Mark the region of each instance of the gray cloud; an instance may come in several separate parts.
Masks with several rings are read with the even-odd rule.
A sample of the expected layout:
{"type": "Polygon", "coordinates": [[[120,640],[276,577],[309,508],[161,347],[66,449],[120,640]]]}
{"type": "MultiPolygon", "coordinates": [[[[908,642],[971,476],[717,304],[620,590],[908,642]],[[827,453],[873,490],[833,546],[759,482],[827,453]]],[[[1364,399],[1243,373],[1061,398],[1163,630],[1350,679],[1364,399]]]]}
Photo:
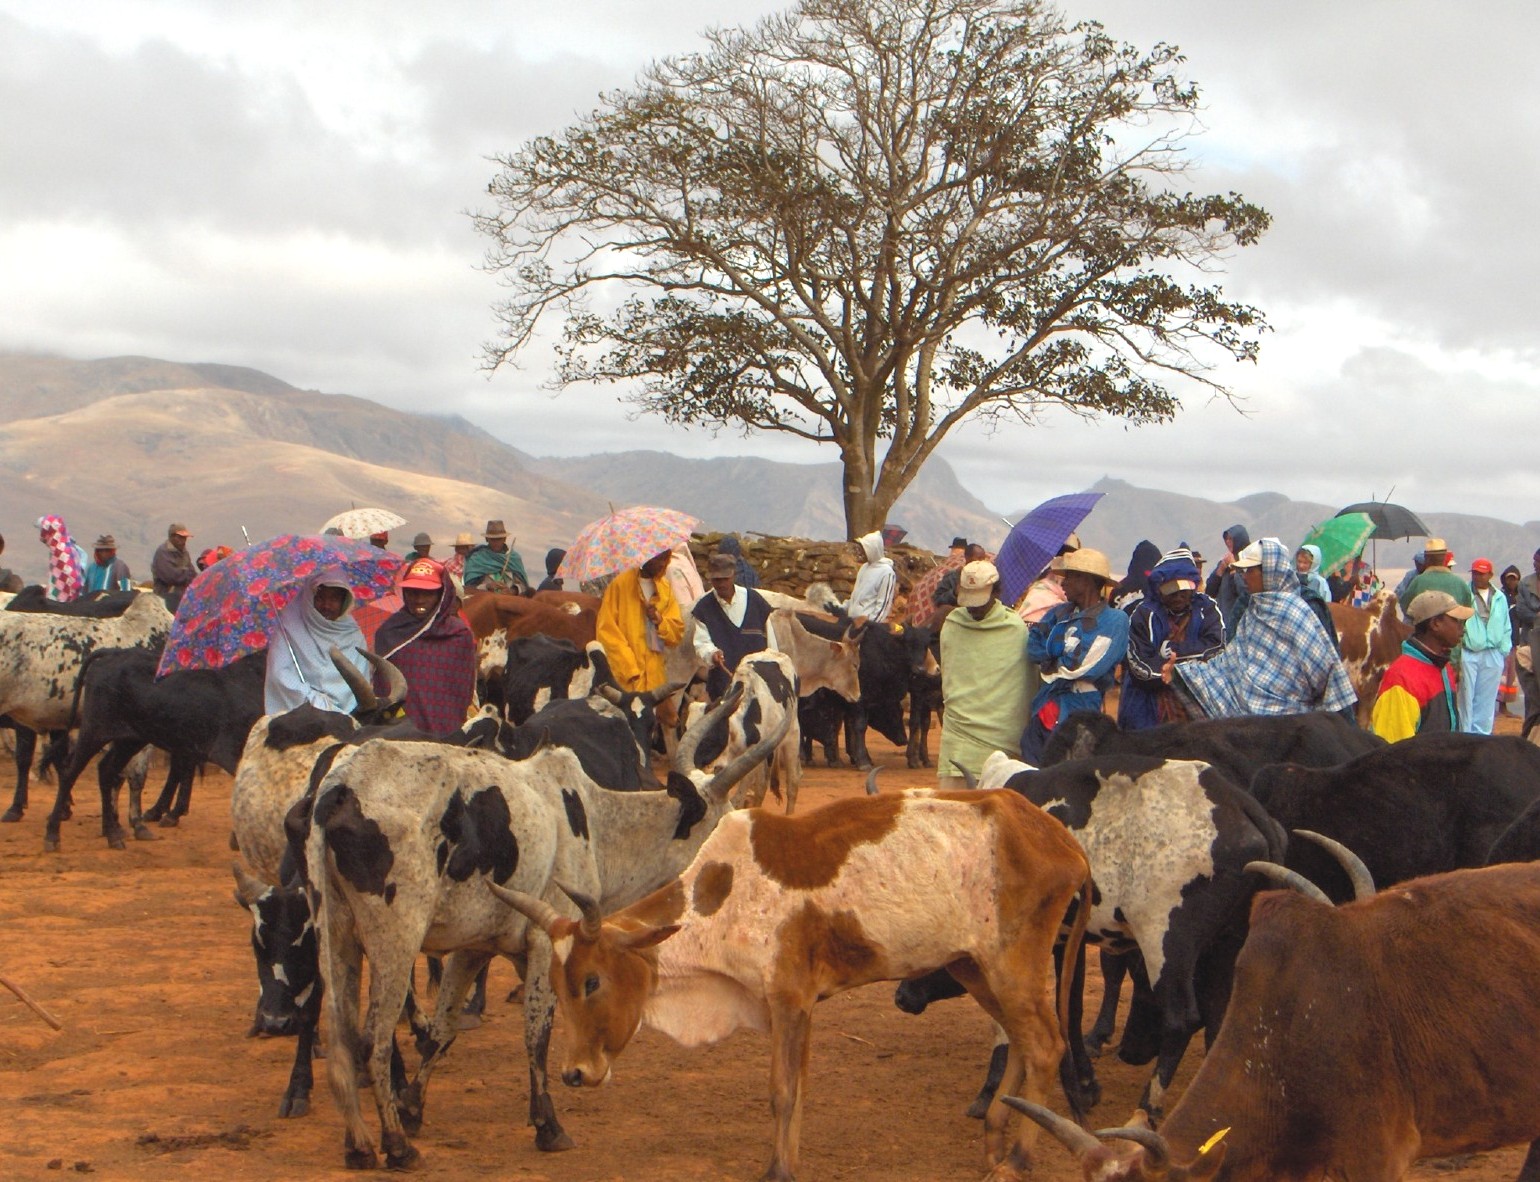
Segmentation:
{"type": "MultiPolygon", "coordinates": [[[[233,9],[219,0],[46,5],[0,0],[0,109],[28,115],[0,122],[0,348],[44,348],[80,357],[129,353],[257,366],[300,386],[364,395],[407,409],[460,413],[536,455],[654,446],[692,455],[749,453],[808,460],[831,457],[791,440],[684,432],[633,417],[613,387],[552,395],[541,388],[550,360],[536,349],[490,381],[475,368],[498,288],[475,268],[483,250],[463,213],[483,202],[493,156],[592,108],[599,90],[628,84],[651,56],[691,50],[707,23],[748,21],[782,6],[765,0],[518,6],[475,0],[430,9],[400,0],[282,1],[233,9]]],[[[941,449],[980,496],[1002,511],[1111,475],[1226,498],[1268,487],[1331,503],[1389,491],[1423,507],[1524,518],[1536,335],[1527,287],[1540,262],[1527,220],[1540,162],[1523,148],[1535,138],[1540,82],[1527,61],[1540,14],[1511,1],[1455,11],[1427,0],[1239,6],[1212,0],[1156,7],[1138,0],[1072,0],[1070,17],[1096,16],[1121,38],[1179,43],[1206,97],[1205,133],[1193,141],[1195,190],[1238,189],[1276,215],[1265,242],[1230,259],[1227,290],[1264,306],[1276,327],[1257,366],[1219,370],[1244,396],[1245,415],[1195,392],[1175,424],[1136,431],[1051,417],[1040,430],[964,431],[941,449]]]]}

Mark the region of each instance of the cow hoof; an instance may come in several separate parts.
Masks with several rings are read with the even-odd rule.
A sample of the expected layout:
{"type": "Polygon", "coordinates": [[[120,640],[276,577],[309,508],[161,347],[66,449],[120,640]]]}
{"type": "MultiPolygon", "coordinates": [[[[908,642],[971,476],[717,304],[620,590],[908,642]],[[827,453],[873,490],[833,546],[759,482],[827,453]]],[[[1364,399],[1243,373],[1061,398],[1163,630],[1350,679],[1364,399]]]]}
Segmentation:
{"type": "Polygon", "coordinates": [[[301,1117],[308,1114],[308,1094],[285,1095],[280,1104],[278,1116],[285,1119],[301,1117]]]}
{"type": "Polygon", "coordinates": [[[968,1107],[965,1111],[965,1116],[970,1119],[977,1120],[984,1120],[992,1098],[992,1094],[980,1094],[968,1107]]]}
{"type": "Polygon", "coordinates": [[[874,765],[868,760],[855,765],[854,764],[856,770],[862,772],[873,770],[874,765]]]}
{"type": "Polygon", "coordinates": [[[44,845],[44,852],[58,852],[60,848],[60,839],[56,836],[45,836],[44,845]]]}
{"type": "Polygon", "coordinates": [[[6,811],[0,818],[0,822],[7,823],[15,823],[21,821],[24,815],[24,811],[13,806],[6,811]]]}
{"type": "Polygon", "coordinates": [[[106,836],[106,841],[109,848],[115,850],[126,850],[126,842],[121,830],[120,832],[106,836]]]}
{"type": "Polygon", "coordinates": [[[1084,1047],[1088,1056],[1094,1059],[1101,1058],[1108,1038],[1093,1032],[1084,1039],[1084,1047]]]}
{"type": "Polygon", "coordinates": [[[345,1149],[344,1162],[346,1168],[354,1170],[372,1170],[378,1167],[378,1156],[372,1147],[363,1149],[353,1148],[345,1149]]]}
{"type": "Polygon", "coordinates": [[[142,823],[136,823],[134,826],[134,835],[136,840],[141,841],[156,841],[160,839],[146,826],[142,823]]]}
{"type": "Polygon", "coordinates": [[[545,1152],[561,1152],[575,1148],[575,1144],[568,1134],[559,1127],[552,1129],[545,1127],[539,1127],[536,1131],[536,1146],[538,1150],[545,1152]]]}
{"type": "Polygon", "coordinates": [[[148,822],[156,822],[162,819],[164,809],[159,806],[153,806],[148,810],[144,811],[141,815],[141,820],[148,822]]]}
{"type": "Polygon", "coordinates": [[[418,1169],[422,1163],[421,1155],[415,1147],[408,1144],[404,1150],[387,1154],[386,1165],[388,1169],[399,1171],[408,1171],[418,1169]]]}
{"type": "Polygon", "coordinates": [[[463,1031],[478,1029],[482,1024],[482,1017],[478,1014],[465,1011],[456,1016],[456,1030],[463,1031]]]}
{"type": "Polygon", "coordinates": [[[414,1136],[420,1132],[423,1121],[423,1106],[422,1091],[418,1084],[412,1082],[398,1094],[396,1108],[403,1129],[408,1136],[414,1136]]]}
{"type": "Polygon", "coordinates": [[[172,813],[160,818],[158,822],[160,827],[165,828],[176,828],[179,824],[180,818],[172,813]]]}

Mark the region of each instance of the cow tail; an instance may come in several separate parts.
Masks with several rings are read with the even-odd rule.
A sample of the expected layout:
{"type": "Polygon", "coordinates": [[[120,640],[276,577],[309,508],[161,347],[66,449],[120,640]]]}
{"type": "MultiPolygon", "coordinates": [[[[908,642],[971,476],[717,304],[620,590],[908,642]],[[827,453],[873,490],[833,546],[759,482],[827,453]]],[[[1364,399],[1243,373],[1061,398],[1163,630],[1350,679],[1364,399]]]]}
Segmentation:
{"type": "Polygon", "coordinates": [[[74,729],[79,725],[80,715],[79,708],[87,673],[97,656],[109,650],[98,648],[94,648],[85,658],[82,662],[74,682],[69,721],[66,729],[74,729]]]}
{"type": "Polygon", "coordinates": [[[1091,1100],[1082,1094],[1076,1062],[1076,1050],[1082,1046],[1080,1029],[1072,1029],[1070,1012],[1072,993],[1092,906],[1093,881],[1088,864],[1080,887],[1076,914],[1063,946],[1057,995],[1059,1029],[1065,1048],[1060,1067],[1061,1083],[1071,1110],[1079,1119],[1089,1108],[1091,1100]]]}

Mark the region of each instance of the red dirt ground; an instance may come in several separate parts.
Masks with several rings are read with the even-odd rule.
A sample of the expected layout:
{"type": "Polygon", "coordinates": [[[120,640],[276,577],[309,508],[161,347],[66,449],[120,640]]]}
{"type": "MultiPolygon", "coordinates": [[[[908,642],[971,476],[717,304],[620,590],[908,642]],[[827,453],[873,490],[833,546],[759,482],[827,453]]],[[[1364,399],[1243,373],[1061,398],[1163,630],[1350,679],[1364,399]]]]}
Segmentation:
{"type": "MultiPolygon", "coordinates": [[[[51,786],[44,786],[23,824],[0,826],[0,973],[21,985],[65,1023],[58,1034],[0,989],[0,1179],[53,1179],[78,1170],[111,1179],[205,1178],[242,1182],[343,1177],[341,1130],[320,1063],[310,1116],[282,1121],[274,1113],[292,1061],[293,1041],[245,1039],[256,995],[246,913],[232,902],[228,833],[229,777],[213,772],[195,787],[192,814],[159,841],[106,850],[92,793],[77,794],[76,817],[63,830],[63,854],[40,852],[51,786]]],[[[517,981],[510,964],[495,963],[486,1023],[461,1036],[432,1086],[419,1146],[425,1174],[437,1179],[610,1180],[757,1178],[769,1157],[768,1040],[747,1032],[709,1049],[687,1051],[645,1030],[621,1059],[608,1087],[555,1092],[557,1107],[578,1148],[556,1156],[537,1152],[526,1124],[527,1086],[519,1007],[503,999],[517,981]]],[[[876,985],[829,1000],[815,1011],[811,1082],[802,1136],[804,1179],[912,1182],[977,1178],[982,1172],[982,1126],[961,1114],[979,1084],[988,1049],[989,1023],[966,998],[940,1004],[919,1018],[895,1010],[890,985],[876,985]]],[[[1505,1182],[1517,1176],[1523,1150],[1420,1165],[1413,1178],[1505,1182]]],[[[1094,1116],[1101,1125],[1119,1124],[1132,1110],[1147,1072],[1108,1058],[1098,1064],[1106,1094],[1094,1116]]],[[[863,790],[856,772],[813,768],[803,781],[803,809],[863,790]]],[[[901,753],[878,743],[886,790],[931,783],[931,773],[903,770],[901,753]]],[[[1054,1182],[1078,1179],[1078,1169],[1055,1144],[1042,1145],[1037,1177],[1054,1182]]],[[[1178,1095],[1201,1053],[1195,1043],[1178,1095]]],[[[559,1028],[552,1066],[562,1055],[559,1028]]]]}

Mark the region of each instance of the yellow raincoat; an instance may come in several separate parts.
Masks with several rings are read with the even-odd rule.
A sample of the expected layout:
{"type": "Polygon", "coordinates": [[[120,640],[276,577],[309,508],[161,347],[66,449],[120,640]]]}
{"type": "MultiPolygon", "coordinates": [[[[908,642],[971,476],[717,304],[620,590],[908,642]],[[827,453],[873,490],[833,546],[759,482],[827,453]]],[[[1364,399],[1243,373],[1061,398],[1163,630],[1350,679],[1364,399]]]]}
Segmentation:
{"type": "Polygon", "coordinates": [[[675,647],[685,635],[682,614],[665,577],[653,581],[654,589],[650,598],[644,598],[641,571],[632,568],[617,575],[605,590],[596,618],[596,638],[604,649],[617,683],[626,690],[640,692],[661,687],[665,682],[665,661],[662,649],[655,649],[648,643],[648,619],[643,605],[649,601],[658,611],[657,636],[663,646],[675,647]]]}

